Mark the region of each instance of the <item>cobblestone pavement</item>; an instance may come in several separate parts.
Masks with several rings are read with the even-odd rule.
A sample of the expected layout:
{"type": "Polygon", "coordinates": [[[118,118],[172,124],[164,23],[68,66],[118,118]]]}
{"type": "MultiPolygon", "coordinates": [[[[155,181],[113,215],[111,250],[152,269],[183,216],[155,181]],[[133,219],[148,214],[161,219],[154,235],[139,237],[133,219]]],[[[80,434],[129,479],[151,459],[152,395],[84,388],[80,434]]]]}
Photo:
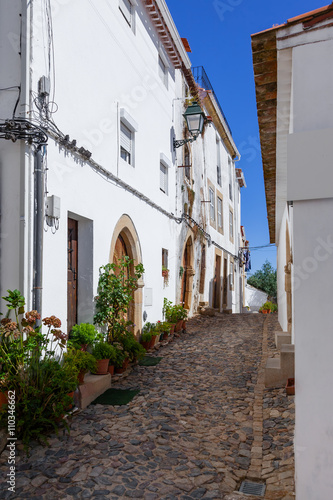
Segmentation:
{"type": "Polygon", "coordinates": [[[163,360],[155,367],[135,367],[127,378],[123,378],[113,385],[119,388],[140,388],[141,392],[127,406],[115,407],[98,405],[89,407],[73,418],[70,437],[54,435],[50,440],[51,448],[35,445],[28,460],[22,451],[17,458],[16,493],[10,495],[4,483],[8,468],[6,452],[0,457],[0,472],[3,477],[0,498],[37,499],[105,498],[110,499],[142,498],[146,500],[165,499],[214,499],[235,500],[257,498],[235,493],[244,479],[265,481],[267,485],[265,499],[290,500],[294,498],[293,428],[294,422],[294,398],[286,396],[284,389],[268,390],[263,386],[266,357],[274,352],[273,333],[278,327],[276,315],[265,316],[257,314],[231,315],[220,314],[212,318],[198,317],[190,320],[187,331],[158,351],[163,360]]]}

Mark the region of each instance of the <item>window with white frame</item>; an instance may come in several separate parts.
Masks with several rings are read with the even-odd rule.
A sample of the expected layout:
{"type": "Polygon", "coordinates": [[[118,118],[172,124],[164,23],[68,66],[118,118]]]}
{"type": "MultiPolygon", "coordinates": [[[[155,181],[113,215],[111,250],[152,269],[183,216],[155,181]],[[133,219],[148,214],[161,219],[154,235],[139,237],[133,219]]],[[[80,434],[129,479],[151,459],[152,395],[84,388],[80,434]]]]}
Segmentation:
{"type": "Polygon", "coordinates": [[[167,65],[160,55],[159,54],[158,61],[158,65],[159,75],[165,86],[168,88],[168,67],[167,65]]]}
{"type": "Polygon", "coordinates": [[[160,163],[160,189],[163,193],[168,194],[168,167],[161,162],[160,163]]]}
{"type": "Polygon", "coordinates": [[[228,162],[229,178],[229,197],[232,202],[233,199],[232,179],[232,163],[230,158],[228,158],[228,162]]]}
{"type": "Polygon", "coordinates": [[[209,188],[209,192],[210,210],[210,219],[213,221],[215,221],[215,195],[213,190],[210,186],[209,188]]]}
{"type": "Polygon", "coordinates": [[[223,203],[221,198],[219,197],[217,197],[217,219],[218,231],[219,229],[222,233],[223,231],[223,203]]]}
{"type": "Polygon", "coordinates": [[[231,241],[233,241],[234,235],[233,217],[233,212],[230,208],[229,213],[229,237],[231,241]]]}
{"type": "Polygon", "coordinates": [[[230,261],[230,289],[233,289],[234,283],[234,262],[230,261]]]}
{"type": "Polygon", "coordinates": [[[216,139],[217,157],[217,184],[221,186],[222,186],[221,169],[221,160],[220,147],[220,143],[219,139],[216,139]]]}
{"type": "Polygon", "coordinates": [[[185,145],[184,150],[184,156],[185,176],[189,182],[191,179],[191,174],[190,157],[190,153],[189,149],[187,145],[185,145]]]}
{"type": "Polygon", "coordinates": [[[123,15],[129,26],[133,27],[133,16],[134,14],[132,2],[129,0],[119,0],[119,8],[123,15]]]}
{"type": "Polygon", "coordinates": [[[123,160],[131,165],[133,165],[133,131],[131,131],[122,121],[120,124],[120,155],[123,160]]]}

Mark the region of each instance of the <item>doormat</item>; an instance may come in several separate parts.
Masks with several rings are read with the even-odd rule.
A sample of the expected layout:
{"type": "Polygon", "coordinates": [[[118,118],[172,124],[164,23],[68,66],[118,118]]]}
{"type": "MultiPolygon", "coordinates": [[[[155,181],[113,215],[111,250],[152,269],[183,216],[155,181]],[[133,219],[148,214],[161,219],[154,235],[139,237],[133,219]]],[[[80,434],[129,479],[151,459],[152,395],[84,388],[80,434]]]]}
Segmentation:
{"type": "Polygon", "coordinates": [[[161,361],[162,357],[158,357],[146,356],[144,358],[139,361],[139,365],[142,366],[155,366],[161,361]]]}
{"type": "Polygon", "coordinates": [[[97,404],[108,405],[119,406],[128,404],[141,390],[130,390],[114,389],[112,388],[107,390],[101,395],[96,398],[91,404],[97,404]]]}

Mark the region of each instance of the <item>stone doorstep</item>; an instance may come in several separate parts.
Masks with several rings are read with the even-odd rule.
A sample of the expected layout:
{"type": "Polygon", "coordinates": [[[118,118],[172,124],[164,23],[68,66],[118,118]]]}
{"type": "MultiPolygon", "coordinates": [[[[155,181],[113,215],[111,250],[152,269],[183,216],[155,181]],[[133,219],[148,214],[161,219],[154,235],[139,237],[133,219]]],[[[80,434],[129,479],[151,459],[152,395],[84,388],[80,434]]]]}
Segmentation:
{"type": "Polygon", "coordinates": [[[89,374],[85,375],[84,380],[84,384],[79,386],[79,400],[80,408],[84,409],[93,401],[100,395],[104,393],[107,389],[111,388],[111,376],[109,373],[105,375],[95,375],[89,374]]]}
{"type": "Polygon", "coordinates": [[[275,343],[278,350],[281,350],[283,344],[291,344],[291,334],[287,332],[284,332],[279,331],[275,332],[275,343]]]}
{"type": "Polygon", "coordinates": [[[294,378],[294,344],[282,344],[281,350],[280,357],[274,358],[268,358],[266,363],[265,374],[265,386],[268,388],[274,388],[285,387],[288,378],[294,378]]]}

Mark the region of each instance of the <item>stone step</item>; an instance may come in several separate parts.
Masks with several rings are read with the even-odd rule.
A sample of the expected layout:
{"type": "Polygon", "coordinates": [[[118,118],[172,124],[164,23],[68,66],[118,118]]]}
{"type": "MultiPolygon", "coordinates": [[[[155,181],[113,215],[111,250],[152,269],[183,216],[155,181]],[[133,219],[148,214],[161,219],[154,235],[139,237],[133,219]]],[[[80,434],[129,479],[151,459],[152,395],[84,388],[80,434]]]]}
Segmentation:
{"type": "Polygon", "coordinates": [[[284,332],[278,331],[276,332],[275,333],[275,342],[277,349],[281,350],[282,345],[287,344],[291,344],[291,334],[287,332],[284,332]]]}
{"type": "Polygon", "coordinates": [[[294,344],[288,345],[283,344],[281,348],[281,352],[280,357],[274,358],[268,358],[266,363],[265,374],[265,386],[269,388],[276,388],[285,386],[288,378],[294,378],[294,344]]]}
{"type": "Polygon", "coordinates": [[[109,372],[108,374],[104,375],[98,375],[86,374],[84,378],[84,384],[79,386],[79,400],[80,408],[83,409],[85,408],[100,395],[104,393],[107,389],[111,388],[111,376],[109,372]]]}

